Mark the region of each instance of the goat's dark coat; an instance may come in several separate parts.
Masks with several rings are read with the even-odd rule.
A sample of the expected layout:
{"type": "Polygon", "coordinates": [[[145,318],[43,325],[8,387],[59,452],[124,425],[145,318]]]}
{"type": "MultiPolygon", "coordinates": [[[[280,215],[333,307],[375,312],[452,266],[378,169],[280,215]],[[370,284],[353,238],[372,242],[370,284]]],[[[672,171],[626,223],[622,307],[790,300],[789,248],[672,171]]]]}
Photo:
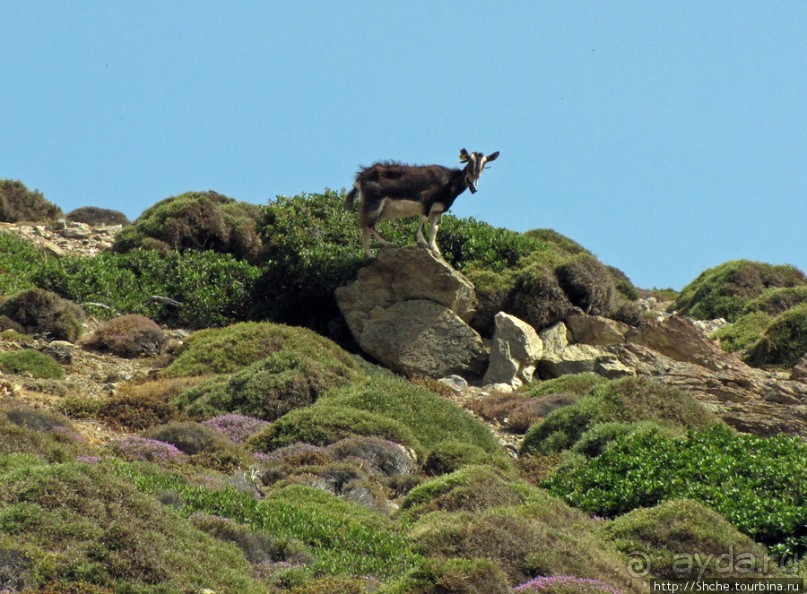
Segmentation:
{"type": "Polygon", "coordinates": [[[468,164],[462,169],[453,169],[438,165],[412,166],[391,162],[380,162],[359,171],[353,188],[346,197],[347,208],[352,208],[358,193],[362,199],[360,213],[365,255],[370,256],[369,246],[371,237],[375,236],[383,245],[389,244],[377,233],[376,226],[381,220],[411,216],[421,216],[416,238],[418,244],[439,253],[435,240],[437,230],[442,214],[450,209],[457,197],[468,188],[475,193],[477,181],[486,163],[498,158],[498,151],[486,157],[481,153],[468,153],[463,148],[460,159],[468,164]],[[423,234],[423,226],[427,220],[431,221],[430,239],[427,245],[423,234]]]}

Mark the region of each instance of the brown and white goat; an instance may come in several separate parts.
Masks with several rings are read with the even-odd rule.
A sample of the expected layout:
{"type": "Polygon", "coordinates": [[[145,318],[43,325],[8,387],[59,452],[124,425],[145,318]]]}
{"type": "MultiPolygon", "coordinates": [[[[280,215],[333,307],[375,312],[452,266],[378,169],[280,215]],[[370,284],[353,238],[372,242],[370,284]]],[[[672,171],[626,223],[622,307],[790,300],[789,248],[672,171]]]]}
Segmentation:
{"type": "Polygon", "coordinates": [[[438,165],[412,166],[389,162],[377,163],[359,171],[353,187],[346,197],[346,207],[352,209],[358,194],[361,198],[360,215],[364,254],[370,258],[370,241],[373,236],[384,246],[392,245],[378,233],[376,226],[380,221],[418,215],[420,220],[416,235],[417,244],[426,247],[439,254],[436,237],[442,214],[450,209],[455,199],[468,188],[474,194],[477,190],[478,179],[488,163],[500,156],[498,151],[486,156],[480,152],[469,152],[462,148],[459,161],[467,165],[462,169],[453,169],[438,165]],[[423,234],[423,228],[427,220],[431,225],[428,243],[423,234]]]}

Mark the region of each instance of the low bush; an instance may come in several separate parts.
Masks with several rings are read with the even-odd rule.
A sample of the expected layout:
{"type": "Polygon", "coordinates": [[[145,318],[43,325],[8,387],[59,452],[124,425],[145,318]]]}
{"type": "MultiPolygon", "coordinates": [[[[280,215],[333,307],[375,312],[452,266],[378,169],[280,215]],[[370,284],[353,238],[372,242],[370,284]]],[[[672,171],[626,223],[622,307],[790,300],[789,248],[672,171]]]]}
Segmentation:
{"type": "Polygon", "coordinates": [[[9,455],[31,457],[48,462],[63,462],[73,460],[77,455],[90,453],[94,450],[79,437],[68,420],[62,416],[22,406],[3,406],[0,410],[0,457],[9,455]]]}
{"type": "Polygon", "coordinates": [[[235,546],[223,543],[194,528],[172,511],[166,510],[153,499],[137,492],[121,478],[111,475],[102,464],[69,463],[44,465],[17,459],[12,464],[0,463],[0,479],[4,486],[0,495],[0,549],[10,537],[26,556],[30,590],[57,592],[97,592],[109,587],[111,591],[170,592],[200,591],[208,587],[223,592],[258,593],[266,589],[250,577],[250,565],[235,546]]]}
{"type": "Polygon", "coordinates": [[[202,330],[191,335],[172,364],[162,374],[168,377],[175,377],[233,373],[273,355],[291,353],[311,365],[312,381],[323,382],[325,386],[339,383],[340,378],[350,378],[359,369],[359,365],[352,356],[328,339],[306,329],[269,323],[243,322],[225,328],[202,330]]]}
{"type": "Polygon", "coordinates": [[[40,271],[49,267],[55,262],[55,257],[38,248],[30,242],[10,233],[0,233],[0,295],[10,295],[35,288],[36,284],[34,279],[40,271]]]}
{"type": "Polygon", "coordinates": [[[85,341],[86,346],[104,351],[108,351],[120,357],[136,357],[144,355],[153,355],[161,352],[169,338],[155,322],[144,316],[136,314],[129,314],[114,318],[108,321],[101,326],[89,337],[85,341]]]}
{"type": "MultiPolygon", "coordinates": [[[[383,416],[403,425],[416,436],[419,443],[429,451],[443,441],[454,440],[477,446],[493,456],[507,456],[488,427],[462,408],[424,388],[391,375],[379,375],[363,381],[355,381],[330,391],[318,402],[333,408],[352,408],[383,416]]],[[[406,445],[411,444],[392,439],[406,445]]]]}
{"type": "Polygon", "coordinates": [[[434,512],[423,516],[409,531],[414,550],[425,557],[476,559],[489,559],[506,573],[510,583],[524,583],[534,575],[558,575],[569,574],[624,584],[626,567],[617,552],[599,541],[590,521],[572,513],[559,502],[553,503],[551,498],[544,496],[543,501],[527,506],[504,507],[475,513],[463,512],[434,512]]]}
{"type": "Polygon", "coordinates": [[[773,365],[791,367],[807,352],[807,302],[788,310],[774,319],[764,332],[762,336],[750,349],[747,356],[747,361],[756,366],[773,365]]]}
{"type": "Polygon", "coordinates": [[[467,466],[455,472],[429,480],[413,488],[403,501],[402,508],[408,511],[408,517],[413,518],[432,511],[459,511],[476,512],[490,508],[519,505],[527,502],[535,489],[495,467],[484,466],[467,466]]]}
{"type": "Polygon", "coordinates": [[[155,427],[149,430],[145,436],[174,446],[184,453],[191,455],[214,449],[224,447],[225,442],[220,434],[214,430],[201,424],[190,422],[174,422],[166,425],[155,427]]]}
{"type": "Polygon", "coordinates": [[[557,267],[555,271],[559,284],[572,304],[593,315],[608,316],[612,313],[616,302],[617,290],[611,273],[609,269],[592,256],[582,256],[574,259],[557,267]]]}
{"type": "Polygon", "coordinates": [[[111,451],[125,460],[134,462],[139,461],[153,462],[160,464],[170,464],[181,459],[182,453],[178,448],[171,444],[148,438],[137,436],[128,436],[111,441],[108,446],[111,451]]]}
{"type": "Polygon", "coordinates": [[[254,451],[268,452],[299,442],[320,446],[326,446],[350,437],[380,437],[412,448],[422,453],[422,445],[410,428],[402,423],[383,415],[345,406],[325,406],[321,402],[309,407],[295,410],[285,415],[271,425],[251,437],[247,442],[254,451]]]}
{"type": "Polygon", "coordinates": [[[807,278],[800,270],[788,265],[773,265],[745,260],[736,260],[727,262],[703,272],[693,281],[682,289],[675,302],[675,306],[679,313],[699,319],[707,319],[724,318],[731,322],[740,316],[750,302],[772,288],[794,287],[807,284],[807,278]]]}
{"type": "Polygon", "coordinates": [[[113,225],[120,225],[125,226],[131,223],[127,216],[120,211],[91,206],[86,206],[75,209],[66,214],[65,218],[71,221],[78,222],[94,226],[113,225]]]}
{"type": "Polygon", "coordinates": [[[798,305],[807,302],[807,283],[793,287],[788,287],[782,288],[776,287],[768,289],[758,297],[749,301],[746,305],[744,310],[744,314],[759,312],[764,312],[772,316],[777,316],[798,305]]]}
{"type": "Polygon", "coordinates": [[[141,314],[167,326],[190,328],[218,327],[248,318],[252,308],[254,283],[260,273],[258,268],[245,262],[234,259],[231,255],[212,252],[171,252],[165,255],[153,250],[137,250],[123,254],[104,252],[91,258],[64,256],[53,264],[41,268],[33,276],[34,282],[80,303],[102,303],[110,309],[100,308],[97,315],[141,314]],[[182,306],[171,304],[154,296],[172,299],[182,306]]]}
{"type": "Polygon", "coordinates": [[[509,461],[502,457],[498,457],[492,460],[490,454],[478,446],[457,440],[447,440],[437,444],[429,453],[423,464],[423,469],[428,475],[437,476],[452,473],[466,466],[490,463],[500,468],[507,468],[509,461]]]}
{"type": "Polygon", "coordinates": [[[526,386],[521,391],[534,398],[567,393],[578,396],[584,396],[594,387],[608,382],[608,380],[602,376],[591,372],[586,373],[567,375],[552,379],[533,383],[526,386]]]}
{"type": "Polygon", "coordinates": [[[556,408],[572,404],[578,400],[577,396],[562,393],[540,398],[531,398],[523,393],[512,393],[510,394],[494,394],[488,397],[476,400],[471,403],[470,408],[483,419],[496,422],[505,428],[515,433],[523,434],[534,424],[545,417],[556,408]]]}
{"type": "Polygon", "coordinates": [[[616,380],[596,385],[588,395],[575,404],[560,408],[551,413],[540,423],[533,426],[527,433],[521,447],[521,454],[539,453],[550,454],[571,448],[587,430],[598,424],[609,422],[632,423],[640,421],[652,421],[679,432],[689,428],[703,430],[717,423],[717,419],[702,405],[685,392],[652,379],[639,377],[616,380]]]}
{"type": "Polygon", "coordinates": [[[517,273],[512,301],[512,313],[525,321],[538,330],[542,329],[566,318],[573,306],[566,294],[559,284],[553,267],[540,262],[528,264],[517,273]]]}
{"type": "Polygon", "coordinates": [[[346,382],[352,369],[339,364],[338,360],[316,360],[312,357],[299,354],[294,345],[288,345],[295,350],[284,349],[227,377],[216,376],[197,385],[183,393],[175,402],[189,414],[201,417],[209,417],[225,413],[235,413],[257,417],[266,421],[273,421],[294,409],[310,405],[328,388],[346,382]]]}
{"type": "Polygon", "coordinates": [[[576,458],[560,468],[543,486],[562,499],[591,513],[614,517],[640,507],[651,507],[668,500],[686,498],[697,500],[726,517],[739,530],[758,542],[768,545],[779,555],[790,556],[803,553],[807,548],[807,539],[802,528],[807,520],[807,509],[801,503],[806,496],[807,470],[803,462],[807,457],[807,445],[799,438],[783,436],[768,438],[737,434],[724,426],[718,425],[704,432],[691,432],[684,438],[667,436],[657,432],[639,432],[620,437],[596,458],[576,458]]]}
{"type": "Polygon", "coordinates": [[[423,560],[403,578],[383,590],[387,594],[442,594],[446,593],[459,594],[509,594],[512,590],[509,585],[507,575],[495,561],[488,559],[428,558],[423,560]]]}
{"type": "Polygon", "coordinates": [[[768,313],[761,311],[741,315],[735,322],[719,329],[712,334],[712,338],[718,340],[722,349],[727,352],[736,352],[750,347],[760,339],[774,318],[768,313]]]}
{"type": "Polygon", "coordinates": [[[36,288],[16,294],[5,301],[0,308],[0,314],[7,316],[22,326],[26,333],[46,336],[54,340],[65,340],[73,343],[81,336],[86,315],[81,307],[63,298],[52,292],[36,288]]]}
{"type": "Polygon", "coordinates": [[[232,255],[237,258],[257,264],[262,258],[262,245],[255,228],[260,212],[260,207],[235,200],[211,191],[207,192],[191,192],[167,198],[146,209],[134,223],[119,233],[113,246],[113,251],[123,253],[139,249],[155,249],[161,252],[193,250],[202,251],[208,250],[232,255]]]}
{"type": "Polygon", "coordinates": [[[97,417],[115,427],[138,431],[176,421],[184,420],[185,416],[180,412],[178,408],[159,395],[152,393],[140,391],[129,391],[118,395],[100,404],[96,413],[97,417]]]}
{"type": "Polygon", "coordinates": [[[6,373],[25,375],[40,379],[63,379],[65,375],[63,368],[54,358],[46,354],[30,349],[24,349],[20,350],[0,353],[0,370],[6,373]]]}
{"type": "Polygon", "coordinates": [[[416,472],[417,466],[411,455],[400,444],[374,437],[354,437],[342,440],[333,444],[327,448],[327,454],[338,460],[348,461],[355,460],[360,461],[362,468],[373,473],[380,473],[388,477],[416,472]]]}
{"type": "Polygon", "coordinates": [[[257,418],[238,414],[227,414],[215,417],[204,422],[205,425],[219,432],[235,443],[241,443],[254,434],[268,426],[267,422],[257,418]]]}
{"type": "Polygon", "coordinates": [[[535,593],[574,594],[620,594],[620,590],[609,584],[599,580],[591,578],[580,578],[575,576],[561,575],[555,575],[551,576],[538,577],[516,587],[514,592],[535,593]]]}
{"type": "Polygon", "coordinates": [[[35,190],[31,192],[21,181],[6,179],[0,179],[0,221],[7,222],[41,222],[53,220],[60,217],[62,213],[60,208],[47,200],[41,192],[35,190]]]}
{"type": "Polygon", "coordinates": [[[655,507],[637,509],[617,518],[603,528],[603,534],[623,552],[633,556],[644,555],[648,569],[655,578],[711,578],[750,577],[777,571],[778,565],[770,559],[770,564],[765,549],[737,530],[721,515],[696,501],[683,499],[666,501],[655,507]],[[723,561],[730,554],[733,561],[728,567],[723,561]]]}

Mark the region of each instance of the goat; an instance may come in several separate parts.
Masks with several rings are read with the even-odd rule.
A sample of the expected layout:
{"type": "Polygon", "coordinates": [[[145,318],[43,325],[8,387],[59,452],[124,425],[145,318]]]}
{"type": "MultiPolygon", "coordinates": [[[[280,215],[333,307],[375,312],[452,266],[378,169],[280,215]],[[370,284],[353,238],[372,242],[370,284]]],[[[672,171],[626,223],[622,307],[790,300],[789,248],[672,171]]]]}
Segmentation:
{"type": "Polygon", "coordinates": [[[391,162],[380,162],[359,171],[352,189],[346,196],[345,206],[352,210],[357,196],[361,196],[360,217],[364,255],[371,258],[370,243],[373,236],[384,246],[392,245],[378,233],[376,226],[380,221],[418,215],[420,220],[416,235],[416,241],[419,246],[430,249],[439,256],[440,252],[435,241],[442,214],[450,209],[457,197],[468,188],[473,193],[477,192],[478,180],[487,163],[495,160],[499,155],[498,151],[486,156],[480,152],[469,153],[464,147],[460,153],[460,162],[467,165],[462,169],[452,169],[438,165],[412,166],[391,162]],[[427,243],[422,231],[426,221],[430,222],[430,235],[427,243]]]}

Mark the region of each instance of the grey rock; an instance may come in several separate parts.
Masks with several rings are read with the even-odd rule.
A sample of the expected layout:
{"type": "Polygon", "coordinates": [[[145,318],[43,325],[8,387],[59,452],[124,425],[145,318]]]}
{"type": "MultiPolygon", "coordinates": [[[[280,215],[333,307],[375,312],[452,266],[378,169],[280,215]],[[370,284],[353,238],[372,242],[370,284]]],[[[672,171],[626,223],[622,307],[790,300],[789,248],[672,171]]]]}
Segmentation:
{"type": "Polygon", "coordinates": [[[485,384],[505,384],[511,387],[517,387],[532,380],[536,364],[543,354],[543,342],[534,328],[525,322],[514,316],[501,312],[495,316],[495,330],[492,342],[488,369],[483,380],[485,384]]]}

